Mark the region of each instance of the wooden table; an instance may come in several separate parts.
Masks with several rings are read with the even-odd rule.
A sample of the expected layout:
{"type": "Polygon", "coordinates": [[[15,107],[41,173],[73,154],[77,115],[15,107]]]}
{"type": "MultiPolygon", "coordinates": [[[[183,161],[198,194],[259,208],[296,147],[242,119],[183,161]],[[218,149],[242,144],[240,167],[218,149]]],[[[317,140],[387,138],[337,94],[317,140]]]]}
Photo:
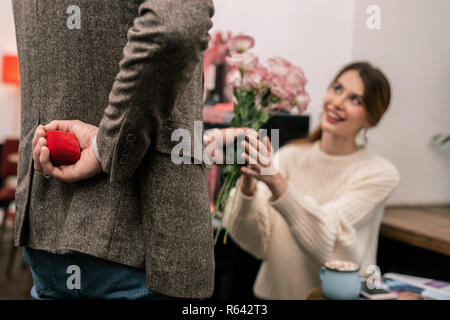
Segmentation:
{"type": "Polygon", "coordinates": [[[450,206],[444,206],[442,207],[388,207],[385,211],[380,230],[380,235],[384,237],[399,241],[439,253],[445,255],[450,256],[450,206]]]}
{"type": "MultiPolygon", "coordinates": [[[[316,287],[318,288],[315,288],[307,295],[306,300],[331,300],[327,298],[323,295],[323,293],[320,287],[316,287]]],[[[356,300],[361,300],[361,298],[357,298],[356,300]]]]}
{"type": "MultiPolygon", "coordinates": [[[[398,294],[397,292],[398,298],[398,300],[433,300],[433,299],[426,297],[421,296],[419,293],[411,292],[399,292],[398,294]]],[[[314,289],[310,292],[306,298],[306,300],[330,300],[325,297],[324,296],[320,287],[314,289]]],[[[363,298],[359,298],[356,300],[366,300],[363,298]]]]}
{"type": "Polygon", "coordinates": [[[308,295],[305,300],[328,300],[323,294],[321,288],[322,287],[320,287],[313,289],[308,295]]]}

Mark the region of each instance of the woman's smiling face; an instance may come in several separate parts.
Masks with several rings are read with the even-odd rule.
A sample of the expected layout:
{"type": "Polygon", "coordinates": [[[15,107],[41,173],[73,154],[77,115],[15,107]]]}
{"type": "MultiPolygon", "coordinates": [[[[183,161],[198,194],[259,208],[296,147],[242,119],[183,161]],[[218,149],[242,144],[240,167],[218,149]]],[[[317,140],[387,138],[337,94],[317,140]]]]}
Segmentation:
{"type": "Polygon", "coordinates": [[[364,127],[369,128],[370,125],[367,119],[366,105],[363,99],[364,89],[364,84],[357,70],[349,70],[342,74],[329,88],[324,100],[322,119],[321,124],[323,131],[335,135],[347,138],[355,137],[359,130],[364,127]]]}

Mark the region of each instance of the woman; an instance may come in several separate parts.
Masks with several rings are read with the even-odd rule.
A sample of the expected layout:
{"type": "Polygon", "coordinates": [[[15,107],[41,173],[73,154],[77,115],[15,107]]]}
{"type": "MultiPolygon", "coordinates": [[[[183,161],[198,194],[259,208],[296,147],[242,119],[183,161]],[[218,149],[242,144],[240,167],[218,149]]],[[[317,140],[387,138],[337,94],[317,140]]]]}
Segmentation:
{"type": "Polygon", "coordinates": [[[381,72],[367,63],[354,63],[344,68],[331,83],[324,100],[320,126],[305,140],[296,141],[281,148],[271,161],[271,146],[266,136],[263,141],[255,139],[256,143],[242,142],[246,151],[243,155],[248,165],[241,168],[243,176],[233,190],[227,207],[233,209],[226,213],[225,221],[230,219],[230,234],[238,245],[262,261],[253,290],[256,296],[263,299],[304,299],[313,288],[320,286],[319,269],[324,262],[331,260],[349,260],[359,264],[363,275],[368,265],[376,264],[378,232],[386,201],[399,181],[399,174],[392,164],[366,147],[357,145],[355,141],[358,133],[377,125],[390,104],[390,84],[381,72]],[[277,167],[276,174],[262,175],[260,170],[270,166],[277,167]]]}

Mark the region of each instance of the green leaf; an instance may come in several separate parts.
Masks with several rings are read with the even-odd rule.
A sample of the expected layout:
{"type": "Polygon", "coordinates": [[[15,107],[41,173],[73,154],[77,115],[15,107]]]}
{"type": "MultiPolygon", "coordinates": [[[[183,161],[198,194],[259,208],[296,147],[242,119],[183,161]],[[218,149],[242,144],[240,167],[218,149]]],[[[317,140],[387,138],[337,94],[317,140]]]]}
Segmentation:
{"type": "Polygon", "coordinates": [[[447,136],[441,143],[441,145],[445,145],[446,143],[450,142],[450,136],[447,136]]]}

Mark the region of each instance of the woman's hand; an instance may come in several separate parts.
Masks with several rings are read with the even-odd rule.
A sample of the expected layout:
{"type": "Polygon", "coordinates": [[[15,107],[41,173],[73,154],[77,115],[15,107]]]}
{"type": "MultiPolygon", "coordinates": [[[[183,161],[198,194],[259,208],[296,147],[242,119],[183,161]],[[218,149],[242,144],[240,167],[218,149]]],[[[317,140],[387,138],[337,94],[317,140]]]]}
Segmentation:
{"type": "Polygon", "coordinates": [[[208,148],[210,159],[212,164],[223,166],[226,164],[226,149],[229,147],[233,148],[234,142],[238,140],[238,139],[247,135],[253,130],[249,128],[230,128],[220,129],[216,128],[207,132],[205,136],[206,148],[208,148]]]}
{"type": "Polygon", "coordinates": [[[259,139],[256,132],[249,135],[247,140],[242,142],[245,152],[241,155],[245,160],[247,166],[240,169],[243,175],[241,186],[241,190],[244,194],[249,196],[253,195],[256,189],[256,180],[264,182],[270,189],[273,195],[271,201],[278,199],[286,190],[288,186],[287,182],[278,170],[275,169],[272,158],[272,146],[268,137],[266,135],[263,140],[259,139]]]}

